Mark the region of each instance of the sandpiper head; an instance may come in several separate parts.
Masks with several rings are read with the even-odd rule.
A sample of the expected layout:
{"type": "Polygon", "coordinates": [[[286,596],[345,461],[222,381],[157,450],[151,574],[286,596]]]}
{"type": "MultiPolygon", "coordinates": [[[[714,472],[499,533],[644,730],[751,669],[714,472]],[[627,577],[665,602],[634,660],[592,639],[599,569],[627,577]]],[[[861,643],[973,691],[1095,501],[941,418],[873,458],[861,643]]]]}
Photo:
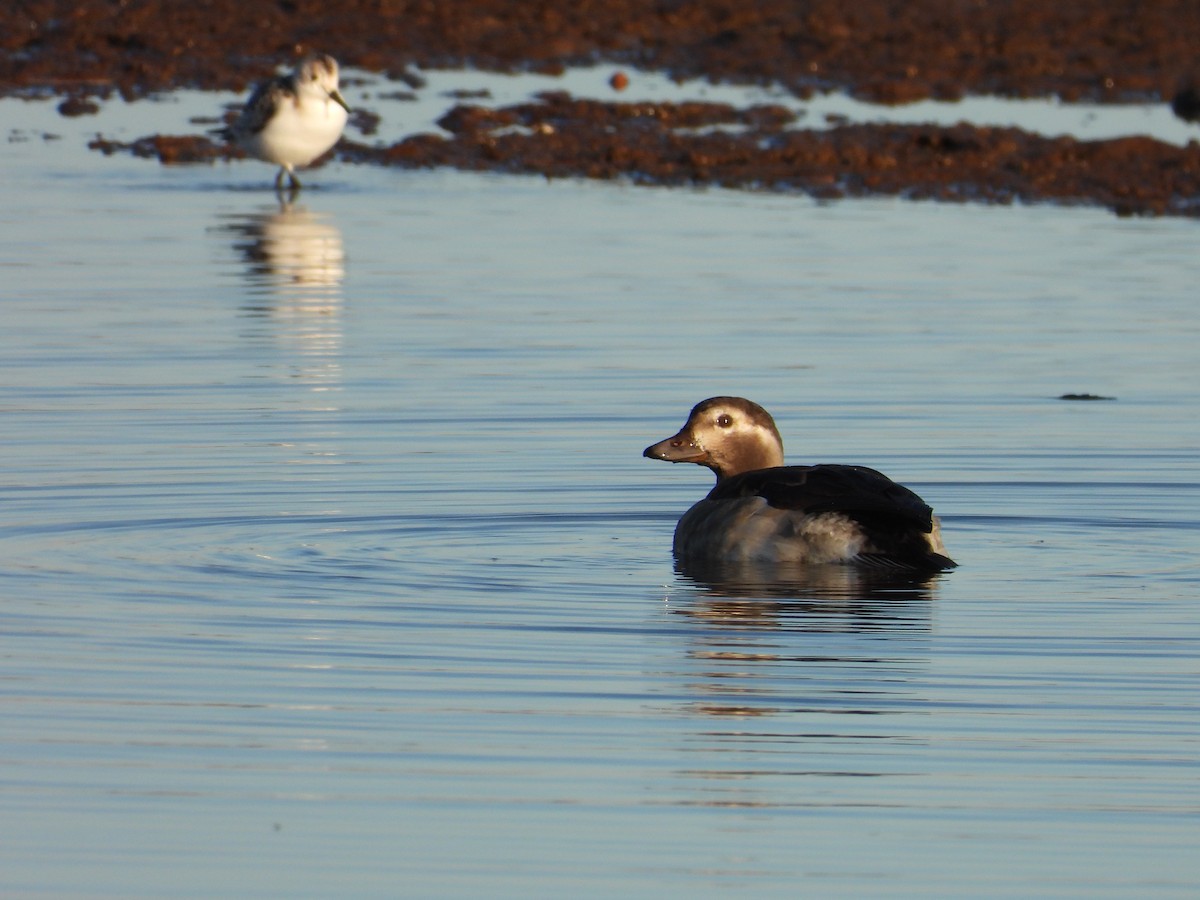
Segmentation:
{"type": "Polygon", "coordinates": [[[339,90],[339,68],[335,58],[324,54],[314,54],[305,58],[296,68],[295,77],[298,90],[313,92],[336,102],[349,113],[350,109],[339,90]]]}
{"type": "Polygon", "coordinates": [[[686,423],[677,434],[645,449],[643,456],[674,462],[691,462],[710,468],[719,480],[744,472],[784,465],[782,440],[771,416],[759,405],[743,398],[725,396],[704,400],[693,408],[686,423]]]}

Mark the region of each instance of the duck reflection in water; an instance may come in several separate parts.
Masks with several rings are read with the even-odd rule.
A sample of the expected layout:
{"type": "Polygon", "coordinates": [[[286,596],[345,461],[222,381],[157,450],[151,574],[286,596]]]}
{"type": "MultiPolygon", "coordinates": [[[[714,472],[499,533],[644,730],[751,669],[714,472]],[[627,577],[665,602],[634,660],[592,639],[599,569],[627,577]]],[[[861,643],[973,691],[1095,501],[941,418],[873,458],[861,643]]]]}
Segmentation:
{"type": "Polygon", "coordinates": [[[866,569],[841,565],[811,565],[788,563],[679,559],[675,567],[682,586],[688,589],[688,602],[675,604],[675,612],[725,626],[748,626],[776,630],[827,630],[855,632],[928,629],[931,601],[935,593],[938,574],[866,569]]]}
{"type": "MultiPolygon", "coordinates": [[[[820,772],[812,752],[822,761],[835,758],[841,774],[878,775],[870,758],[848,768],[841,754],[863,741],[871,745],[901,737],[905,715],[924,706],[919,677],[928,665],[937,574],[886,572],[850,566],[678,560],[676,585],[667,598],[667,614],[683,624],[679,631],[685,650],[679,662],[681,711],[701,721],[687,747],[710,746],[727,760],[739,758],[738,771],[772,776],[784,752],[802,771],[820,772]],[[755,720],[771,720],[771,725],[750,725],[755,720]]],[[[772,805],[768,787],[761,791],[747,777],[730,787],[726,770],[688,769],[693,778],[720,783],[719,804],[772,805]]]]}

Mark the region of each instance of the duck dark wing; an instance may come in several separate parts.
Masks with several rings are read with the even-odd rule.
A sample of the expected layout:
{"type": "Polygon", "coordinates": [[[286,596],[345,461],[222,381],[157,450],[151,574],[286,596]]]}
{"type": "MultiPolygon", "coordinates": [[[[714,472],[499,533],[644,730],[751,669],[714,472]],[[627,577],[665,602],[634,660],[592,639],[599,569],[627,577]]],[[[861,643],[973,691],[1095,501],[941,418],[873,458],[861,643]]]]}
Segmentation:
{"type": "Polygon", "coordinates": [[[813,514],[828,512],[841,513],[866,524],[893,529],[906,526],[927,534],[933,527],[932,510],[918,495],[875,470],[860,466],[828,465],[790,466],[746,472],[718,483],[708,495],[709,500],[732,499],[753,496],[763,497],[770,506],[813,514]]]}

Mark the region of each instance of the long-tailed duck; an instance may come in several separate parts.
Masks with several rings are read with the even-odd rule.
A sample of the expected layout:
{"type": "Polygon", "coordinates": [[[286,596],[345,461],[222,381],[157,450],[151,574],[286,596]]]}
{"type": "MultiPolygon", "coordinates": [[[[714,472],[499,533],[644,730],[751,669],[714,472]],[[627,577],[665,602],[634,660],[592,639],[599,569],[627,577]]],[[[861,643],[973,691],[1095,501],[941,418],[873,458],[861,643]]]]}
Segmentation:
{"type": "Polygon", "coordinates": [[[695,405],[684,427],[676,434],[645,449],[643,456],[674,462],[691,462],[707,467],[716,474],[716,486],[680,518],[674,536],[674,553],[681,560],[817,564],[834,563],[929,571],[955,568],[942,542],[938,520],[921,497],[871,468],[849,465],[785,466],[781,436],[771,416],[759,405],[739,397],[714,397],[695,405]]]}

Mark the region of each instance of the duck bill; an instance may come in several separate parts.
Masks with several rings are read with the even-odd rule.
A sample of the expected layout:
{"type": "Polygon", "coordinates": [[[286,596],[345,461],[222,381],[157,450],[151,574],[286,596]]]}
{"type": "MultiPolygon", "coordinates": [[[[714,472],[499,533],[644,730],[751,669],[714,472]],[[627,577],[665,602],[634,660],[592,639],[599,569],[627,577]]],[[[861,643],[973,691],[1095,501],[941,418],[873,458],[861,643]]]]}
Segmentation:
{"type": "Polygon", "coordinates": [[[643,453],[644,457],[676,463],[683,462],[703,463],[707,456],[704,450],[681,432],[674,436],[647,447],[643,453]]]}

